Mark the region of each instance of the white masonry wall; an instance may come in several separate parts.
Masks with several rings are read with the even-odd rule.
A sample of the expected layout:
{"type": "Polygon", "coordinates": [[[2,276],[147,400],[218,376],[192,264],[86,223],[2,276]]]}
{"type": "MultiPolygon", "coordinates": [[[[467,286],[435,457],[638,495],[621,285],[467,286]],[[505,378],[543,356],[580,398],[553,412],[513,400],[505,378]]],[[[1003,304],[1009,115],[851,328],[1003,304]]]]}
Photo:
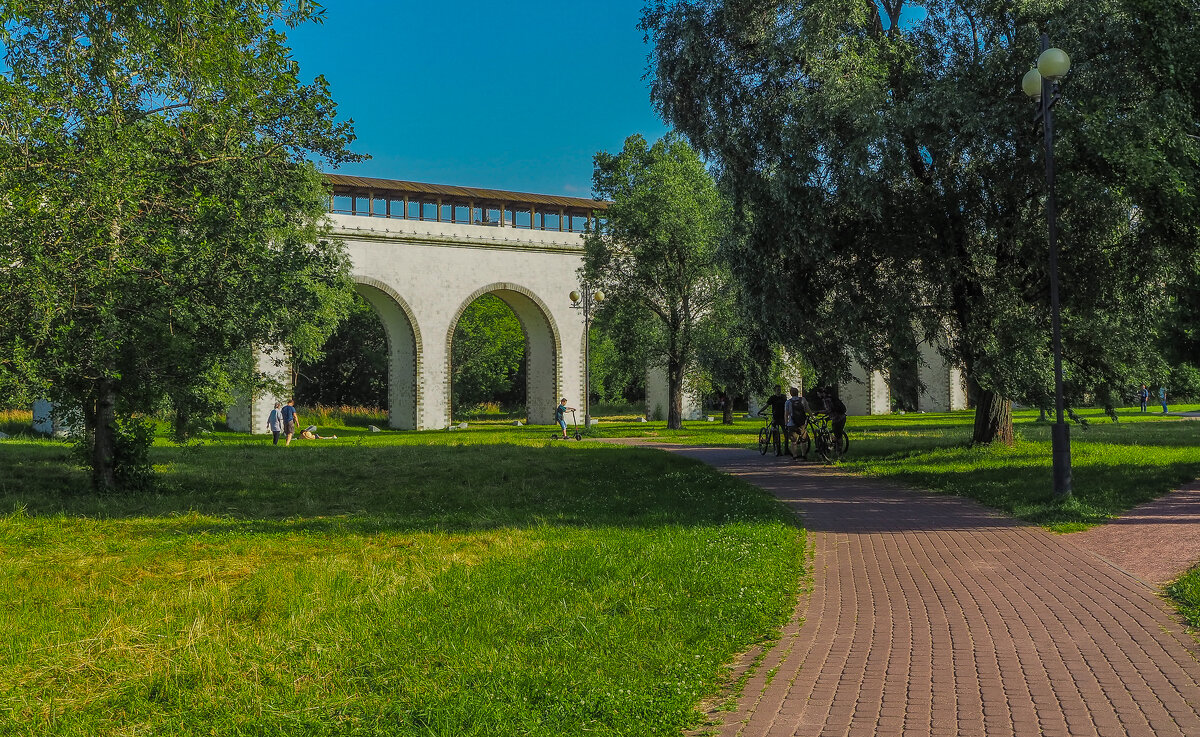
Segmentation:
{"type": "MultiPolygon", "coordinates": [[[[478,297],[491,293],[507,302],[521,322],[526,338],[528,420],[532,424],[551,424],[557,399],[565,396],[578,407],[583,393],[583,323],[581,311],[570,308],[569,292],[580,288],[577,272],[582,265],[582,234],[574,233],[333,214],[333,236],[345,242],[358,289],[382,317],[389,340],[389,425],[404,429],[440,429],[450,424],[450,348],[455,326],[463,310],[478,297]]],[[[270,403],[264,398],[252,410],[245,402],[230,411],[230,425],[265,433],[265,417],[250,416],[270,403]]]]}
{"type": "MultiPolygon", "coordinates": [[[[646,419],[666,421],[669,407],[669,382],[666,367],[651,367],[647,368],[646,381],[646,419]]],[[[704,419],[704,411],[700,394],[689,386],[685,378],[682,402],[682,419],[691,421],[704,419]]]]}
{"type": "Polygon", "coordinates": [[[918,411],[943,412],[967,409],[967,397],[964,373],[961,368],[949,364],[939,351],[936,345],[927,342],[920,345],[920,362],[918,368],[918,377],[924,388],[918,396],[918,411]]]}
{"type": "Polygon", "coordinates": [[[868,415],[891,414],[891,399],[890,390],[884,373],[878,370],[869,371],[855,362],[851,368],[852,380],[838,385],[839,396],[847,408],[848,415],[868,415]]]}

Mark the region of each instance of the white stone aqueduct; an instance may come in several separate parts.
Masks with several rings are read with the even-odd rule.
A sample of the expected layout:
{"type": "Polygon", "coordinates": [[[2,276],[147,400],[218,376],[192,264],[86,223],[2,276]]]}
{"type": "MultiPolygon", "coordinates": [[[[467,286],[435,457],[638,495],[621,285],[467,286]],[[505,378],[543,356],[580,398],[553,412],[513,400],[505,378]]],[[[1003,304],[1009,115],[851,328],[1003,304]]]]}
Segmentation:
{"type": "MultiPolygon", "coordinates": [[[[458,319],[470,303],[488,293],[508,303],[520,322],[526,339],[528,421],[534,424],[551,424],[558,399],[563,396],[578,407],[583,393],[584,329],[581,313],[571,308],[568,294],[579,287],[577,271],[582,266],[583,230],[605,203],[583,198],[558,197],[327,174],[334,191],[331,200],[331,236],[345,243],[357,289],[379,314],[388,338],[389,425],[398,429],[440,429],[451,423],[451,342],[458,319]]],[[[229,423],[233,430],[262,432],[275,397],[259,397],[230,410],[229,423]]],[[[271,370],[273,361],[261,355],[260,368],[271,370]]]]}
{"type": "MultiPolygon", "coordinates": [[[[567,397],[573,406],[581,406],[584,389],[584,328],[581,313],[571,308],[568,293],[578,287],[578,269],[582,266],[583,231],[607,204],[594,200],[327,174],[333,192],[330,199],[331,236],[344,242],[350,257],[357,290],[378,312],[388,337],[389,426],[398,429],[441,429],[451,422],[451,342],[458,319],[469,304],[486,293],[506,301],[520,321],[526,340],[528,422],[551,425],[558,397],[567,397]]],[[[966,408],[961,372],[947,366],[932,346],[925,346],[920,378],[927,388],[919,399],[920,409],[939,411],[966,408]]],[[[879,372],[858,371],[855,381],[840,388],[851,415],[889,413],[891,401],[885,376],[879,372]]],[[[265,419],[276,397],[260,396],[229,409],[230,429],[246,432],[266,432],[265,419]]],[[[665,371],[649,372],[647,415],[666,405],[665,371]]],[[[697,419],[703,412],[695,396],[685,401],[685,419],[697,419]]],[[[262,371],[281,371],[265,353],[259,356],[262,371]]]]}

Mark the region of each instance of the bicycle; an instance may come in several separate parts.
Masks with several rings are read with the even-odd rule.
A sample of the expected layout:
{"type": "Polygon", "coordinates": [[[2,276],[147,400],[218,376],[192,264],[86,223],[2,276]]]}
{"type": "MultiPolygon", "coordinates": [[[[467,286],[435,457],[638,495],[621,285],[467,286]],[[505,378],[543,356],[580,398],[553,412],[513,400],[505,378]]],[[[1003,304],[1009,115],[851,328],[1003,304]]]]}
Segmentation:
{"type": "Polygon", "coordinates": [[[765,425],[760,430],[758,437],[758,449],[761,455],[766,455],[770,447],[772,438],[771,433],[773,425],[771,418],[767,417],[765,425]]]}
{"type": "Polygon", "coordinates": [[[836,437],[831,429],[830,418],[827,414],[812,413],[809,418],[808,424],[810,437],[818,455],[827,462],[835,462],[849,448],[848,438],[844,432],[840,437],[836,437]]]}

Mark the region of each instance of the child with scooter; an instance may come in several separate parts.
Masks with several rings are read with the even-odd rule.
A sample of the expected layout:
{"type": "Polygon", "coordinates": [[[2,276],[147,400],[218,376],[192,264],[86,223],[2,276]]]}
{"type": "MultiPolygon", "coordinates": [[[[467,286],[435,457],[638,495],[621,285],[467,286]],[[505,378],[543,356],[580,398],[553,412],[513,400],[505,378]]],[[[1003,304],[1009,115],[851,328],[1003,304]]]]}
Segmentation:
{"type": "MultiPolygon", "coordinates": [[[[571,412],[573,419],[576,409],[572,407],[567,407],[567,398],[562,398],[555,410],[555,420],[560,427],[562,432],[561,439],[568,439],[568,434],[567,425],[565,417],[566,412],[571,412]]],[[[576,431],[575,436],[576,440],[581,439],[581,434],[576,431]]]]}

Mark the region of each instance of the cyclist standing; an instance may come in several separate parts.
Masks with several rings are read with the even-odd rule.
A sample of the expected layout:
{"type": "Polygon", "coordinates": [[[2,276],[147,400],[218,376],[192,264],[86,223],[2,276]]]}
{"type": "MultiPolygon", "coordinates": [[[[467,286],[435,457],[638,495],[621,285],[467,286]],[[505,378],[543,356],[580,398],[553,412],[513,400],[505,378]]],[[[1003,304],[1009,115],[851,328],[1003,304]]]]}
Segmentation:
{"type": "MultiPolygon", "coordinates": [[[[772,423],[771,434],[775,448],[777,457],[783,455],[780,436],[785,427],[785,411],[786,401],[780,385],[775,385],[775,394],[768,398],[765,406],[758,413],[759,417],[764,415],[767,409],[771,410],[772,423]]],[[[784,440],[785,446],[787,441],[785,436],[784,440]]]]}
{"type": "Polygon", "coordinates": [[[831,428],[833,431],[835,440],[840,442],[845,434],[845,428],[847,421],[847,408],[832,387],[826,387],[826,400],[831,422],[831,428]]]}
{"type": "Polygon", "coordinates": [[[791,444],[793,458],[803,457],[807,461],[807,451],[801,457],[800,451],[807,434],[808,402],[797,387],[790,387],[791,397],[785,402],[785,413],[788,439],[791,444]]]}

